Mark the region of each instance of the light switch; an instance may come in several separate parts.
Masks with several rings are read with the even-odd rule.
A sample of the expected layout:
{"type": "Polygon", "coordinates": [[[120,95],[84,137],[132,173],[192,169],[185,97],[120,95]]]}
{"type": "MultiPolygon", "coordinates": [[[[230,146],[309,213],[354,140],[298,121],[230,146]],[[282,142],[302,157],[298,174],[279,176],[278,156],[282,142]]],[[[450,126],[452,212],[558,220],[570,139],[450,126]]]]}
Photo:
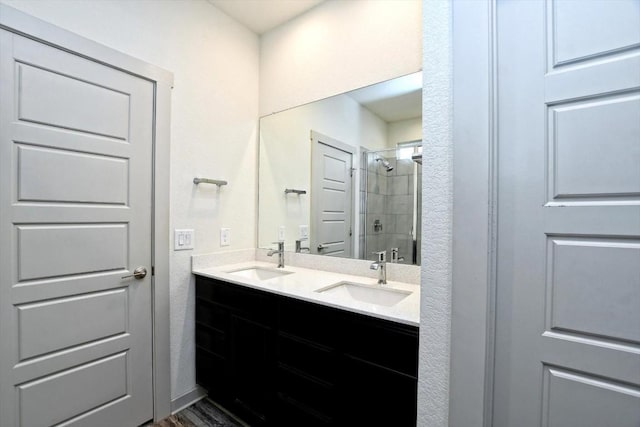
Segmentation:
{"type": "Polygon", "coordinates": [[[174,250],[187,250],[194,249],[194,229],[175,229],[174,234],[174,250]]]}
{"type": "Polygon", "coordinates": [[[308,225],[300,225],[299,228],[299,236],[301,240],[308,239],[309,237],[309,230],[308,225]]]}
{"type": "Polygon", "coordinates": [[[284,226],[280,226],[278,230],[278,241],[280,242],[284,242],[285,240],[285,233],[286,227],[284,226]]]}
{"type": "Polygon", "coordinates": [[[221,228],[220,231],[220,246],[229,246],[231,243],[231,232],[230,228],[221,228]]]}

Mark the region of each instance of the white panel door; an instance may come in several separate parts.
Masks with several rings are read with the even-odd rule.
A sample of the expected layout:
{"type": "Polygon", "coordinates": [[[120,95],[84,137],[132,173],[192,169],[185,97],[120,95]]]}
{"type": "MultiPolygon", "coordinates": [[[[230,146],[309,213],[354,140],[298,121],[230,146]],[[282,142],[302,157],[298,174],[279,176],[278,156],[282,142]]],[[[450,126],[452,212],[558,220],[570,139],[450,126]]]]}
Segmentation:
{"type": "Polygon", "coordinates": [[[135,426],[152,418],[151,239],[151,195],[154,89],[153,83],[75,55],[5,31],[0,32],[0,246],[0,426],[42,427],[55,425],[102,426],[135,426]],[[124,278],[141,265],[149,272],[143,279],[124,278]]]}
{"type": "Polygon", "coordinates": [[[352,209],[353,204],[352,195],[352,166],[353,154],[337,147],[344,145],[314,132],[312,140],[312,159],[311,200],[312,222],[310,246],[311,252],[323,255],[346,257],[352,257],[352,209]]]}
{"type": "Polygon", "coordinates": [[[499,1],[497,10],[498,74],[498,184],[497,321],[494,404],[494,426],[525,427],[636,427],[640,426],[640,0],[575,1],[551,0],[543,1],[499,1]]]}

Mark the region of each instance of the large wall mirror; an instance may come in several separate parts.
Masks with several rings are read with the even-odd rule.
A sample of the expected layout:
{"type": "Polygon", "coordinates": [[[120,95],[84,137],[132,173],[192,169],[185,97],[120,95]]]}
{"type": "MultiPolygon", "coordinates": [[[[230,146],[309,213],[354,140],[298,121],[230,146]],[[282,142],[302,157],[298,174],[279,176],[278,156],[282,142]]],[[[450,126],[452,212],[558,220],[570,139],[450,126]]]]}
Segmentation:
{"type": "Polygon", "coordinates": [[[422,73],[418,72],[266,116],[260,119],[258,243],[259,248],[272,248],[275,242],[285,239],[285,250],[322,255],[367,259],[375,259],[374,252],[387,251],[387,261],[418,265],[420,258],[422,116],[422,73]]]}

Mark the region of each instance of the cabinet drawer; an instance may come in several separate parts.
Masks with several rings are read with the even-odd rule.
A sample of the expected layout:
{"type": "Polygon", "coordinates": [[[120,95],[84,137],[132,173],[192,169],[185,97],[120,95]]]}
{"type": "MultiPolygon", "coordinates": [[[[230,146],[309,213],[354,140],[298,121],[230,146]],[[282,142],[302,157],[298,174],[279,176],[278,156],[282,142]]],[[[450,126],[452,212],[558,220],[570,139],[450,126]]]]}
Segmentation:
{"type": "Polygon", "coordinates": [[[198,298],[196,301],[196,322],[199,324],[222,331],[226,331],[228,329],[229,315],[228,310],[221,307],[198,298]]]}
{"type": "Polygon", "coordinates": [[[325,383],[311,377],[306,376],[302,373],[283,365],[279,365],[277,372],[277,392],[279,395],[290,396],[305,407],[311,409],[315,413],[328,417],[335,412],[336,400],[336,394],[334,384],[325,383]]]}
{"type": "Polygon", "coordinates": [[[220,331],[212,329],[200,325],[196,325],[196,342],[199,347],[222,358],[228,353],[227,348],[226,334],[220,331]]]}
{"type": "Polygon", "coordinates": [[[279,329],[291,335],[299,337],[331,347],[335,347],[335,345],[339,340],[339,328],[338,328],[341,311],[320,305],[297,300],[289,298],[280,298],[279,303],[279,329]]]}
{"type": "Polygon", "coordinates": [[[395,324],[378,320],[379,319],[358,318],[349,323],[343,343],[345,354],[354,356],[361,359],[417,378],[418,360],[418,329],[410,326],[395,324]]]}
{"type": "Polygon", "coordinates": [[[337,356],[334,349],[304,340],[280,331],[278,338],[278,361],[282,364],[284,364],[315,378],[328,383],[334,383],[337,375],[337,356]]]}
{"type": "Polygon", "coordinates": [[[272,323],[274,295],[264,292],[244,287],[240,285],[231,284],[207,278],[198,277],[196,280],[196,295],[199,299],[218,304],[232,310],[243,313],[245,317],[265,323],[272,323]]]}

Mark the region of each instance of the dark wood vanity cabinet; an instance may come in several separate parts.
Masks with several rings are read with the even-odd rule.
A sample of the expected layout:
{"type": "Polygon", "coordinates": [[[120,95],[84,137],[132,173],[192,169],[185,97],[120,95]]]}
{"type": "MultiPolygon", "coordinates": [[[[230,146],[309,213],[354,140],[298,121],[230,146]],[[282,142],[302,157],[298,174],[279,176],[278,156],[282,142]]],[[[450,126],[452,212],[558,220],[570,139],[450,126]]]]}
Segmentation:
{"type": "Polygon", "coordinates": [[[273,365],[275,361],[275,313],[272,307],[276,300],[274,295],[199,277],[196,281],[196,372],[197,382],[208,391],[211,398],[229,409],[252,425],[266,425],[269,412],[273,404],[273,394],[271,389],[273,382],[273,365]]]}
{"type": "Polygon", "coordinates": [[[209,396],[252,425],[279,426],[415,426],[416,416],[418,346],[418,328],[295,299],[199,276],[196,280],[196,374],[198,384],[207,389],[209,396]]]}

